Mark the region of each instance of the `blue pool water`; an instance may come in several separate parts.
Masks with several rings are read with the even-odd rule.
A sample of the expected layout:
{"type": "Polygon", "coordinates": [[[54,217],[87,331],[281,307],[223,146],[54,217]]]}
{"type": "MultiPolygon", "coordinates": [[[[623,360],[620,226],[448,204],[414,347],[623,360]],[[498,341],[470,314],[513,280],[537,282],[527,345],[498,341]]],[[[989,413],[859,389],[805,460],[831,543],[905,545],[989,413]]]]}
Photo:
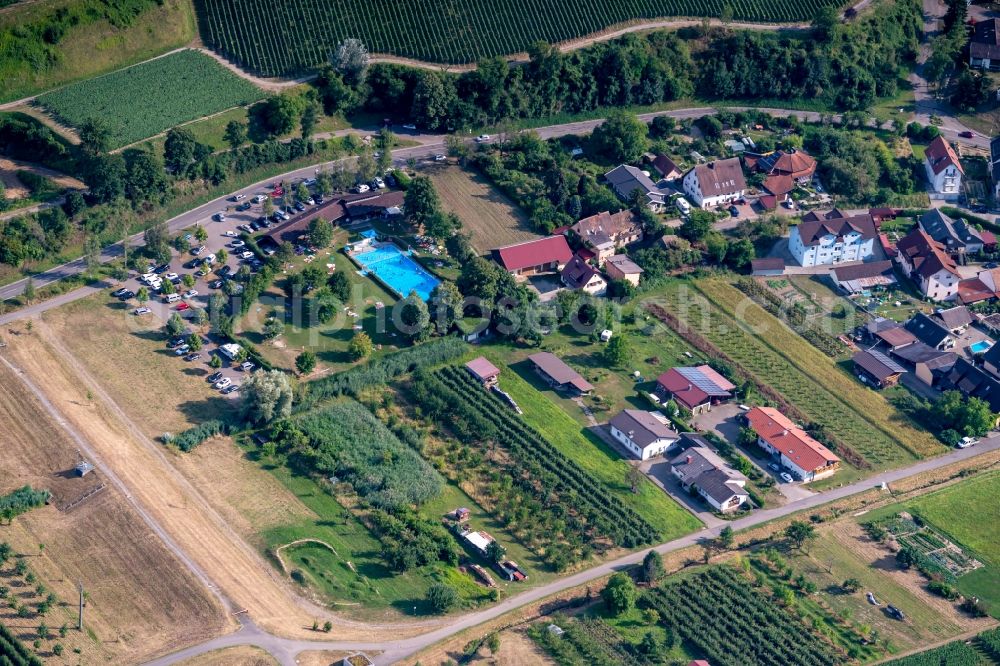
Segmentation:
{"type": "Polygon", "coordinates": [[[392,244],[385,244],[367,252],[354,255],[354,259],[360,263],[366,270],[376,275],[400,295],[405,298],[411,291],[415,291],[425,301],[429,300],[431,293],[440,281],[392,244]]]}
{"type": "Polygon", "coordinates": [[[986,352],[992,346],[990,342],[984,341],[979,341],[969,346],[969,348],[972,352],[977,354],[986,352]]]}

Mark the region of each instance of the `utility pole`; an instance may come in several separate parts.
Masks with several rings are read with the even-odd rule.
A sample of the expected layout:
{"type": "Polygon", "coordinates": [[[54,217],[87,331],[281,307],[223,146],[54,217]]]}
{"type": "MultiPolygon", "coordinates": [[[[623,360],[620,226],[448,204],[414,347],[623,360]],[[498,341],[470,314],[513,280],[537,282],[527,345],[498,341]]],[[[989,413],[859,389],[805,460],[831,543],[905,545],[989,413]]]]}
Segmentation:
{"type": "Polygon", "coordinates": [[[84,588],[82,582],[78,582],[77,584],[79,595],[78,620],[78,630],[81,631],[83,630],[83,622],[84,600],[84,588]]]}

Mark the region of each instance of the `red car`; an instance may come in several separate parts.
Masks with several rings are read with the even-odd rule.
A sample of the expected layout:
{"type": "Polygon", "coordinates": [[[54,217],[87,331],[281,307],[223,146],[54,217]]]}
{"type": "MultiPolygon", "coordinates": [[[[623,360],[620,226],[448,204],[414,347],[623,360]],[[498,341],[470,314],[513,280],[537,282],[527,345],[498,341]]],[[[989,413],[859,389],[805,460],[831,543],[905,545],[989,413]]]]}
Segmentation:
{"type": "Polygon", "coordinates": [[[283,196],[284,193],[283,188],[279,188],[274,189],[271,194],[272,197],[279,197],[283,196]]]}
{"type": "Polygon", "coordinates": [[[191,306],[186,302],[182,302],[177,305],[176,310],[181,311],[187,310],[191,306]]]}
{"type": "Polygon", "coordinates": [[[959,136],[963,138],[968,138],[970,139],[975,137],[974,132],[970,131],[966,131],[960,132],[959,136]]]}

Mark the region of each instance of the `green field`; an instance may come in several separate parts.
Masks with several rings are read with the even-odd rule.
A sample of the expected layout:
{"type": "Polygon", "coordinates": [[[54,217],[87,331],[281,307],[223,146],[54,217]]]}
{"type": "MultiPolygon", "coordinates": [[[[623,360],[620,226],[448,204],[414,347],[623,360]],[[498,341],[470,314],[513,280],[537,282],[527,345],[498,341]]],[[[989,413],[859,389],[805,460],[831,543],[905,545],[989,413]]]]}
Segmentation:
{"type": "Polygon", "coordinates": [[[344,38],[360,38],[372,52],[387,53],[440,63],[465,63],[527,50],[537,40],[556,43],[602,31],[612,25],[634,20],[676,16],[718,17],[728,5],[737,20],[773,22],[811,21],[821,7],[839,5],[832,0],[747,0],[743,2],[676,0],[615,0],[611,2],[558,0],[542,3],[525,0],[505,0],[489,3],[478,0],[451,0],[435,3],[374,3],[361,0],[313,0],[303,1],[281,0],[263,5],[247,0],[196,0],[203,42],[247,68],[266,75],[289,74],[321,64],[344,38]]]}
{"type": "Polygon", "coordinates": [[[248,104],[264,97],[265,92],[229,71],[208,56],[192,50],[186,50],[69,86],[37,97],[37,103],[66,125],[77,128],[86,120],[96,118],[106,122],[111,132],[111,145],[116,148],[142,140],[185,122],[234,107],[248,104]]]}

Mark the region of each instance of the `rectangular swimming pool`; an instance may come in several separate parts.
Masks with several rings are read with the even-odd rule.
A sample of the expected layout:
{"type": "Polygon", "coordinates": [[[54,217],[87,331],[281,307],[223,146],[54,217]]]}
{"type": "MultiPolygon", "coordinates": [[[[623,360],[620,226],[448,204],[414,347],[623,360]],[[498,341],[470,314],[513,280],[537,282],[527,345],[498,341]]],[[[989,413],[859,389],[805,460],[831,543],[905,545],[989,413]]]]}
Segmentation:
{"type": "Polygon", "coordinates": [[[989,350],[992,345],[990,342],[981,340],[969,346],[970,351],[975,354],[984,353],[989,350]]]}
{"type": "Polygon", "coordinates": [[[432,292],[440,281],[392,243],[383,243],[368,251],[352,256],[366,271],[376,275],[402,298],[408,296],[411,291],[415,291],[424,301],[428,301],[432,292]]]}

